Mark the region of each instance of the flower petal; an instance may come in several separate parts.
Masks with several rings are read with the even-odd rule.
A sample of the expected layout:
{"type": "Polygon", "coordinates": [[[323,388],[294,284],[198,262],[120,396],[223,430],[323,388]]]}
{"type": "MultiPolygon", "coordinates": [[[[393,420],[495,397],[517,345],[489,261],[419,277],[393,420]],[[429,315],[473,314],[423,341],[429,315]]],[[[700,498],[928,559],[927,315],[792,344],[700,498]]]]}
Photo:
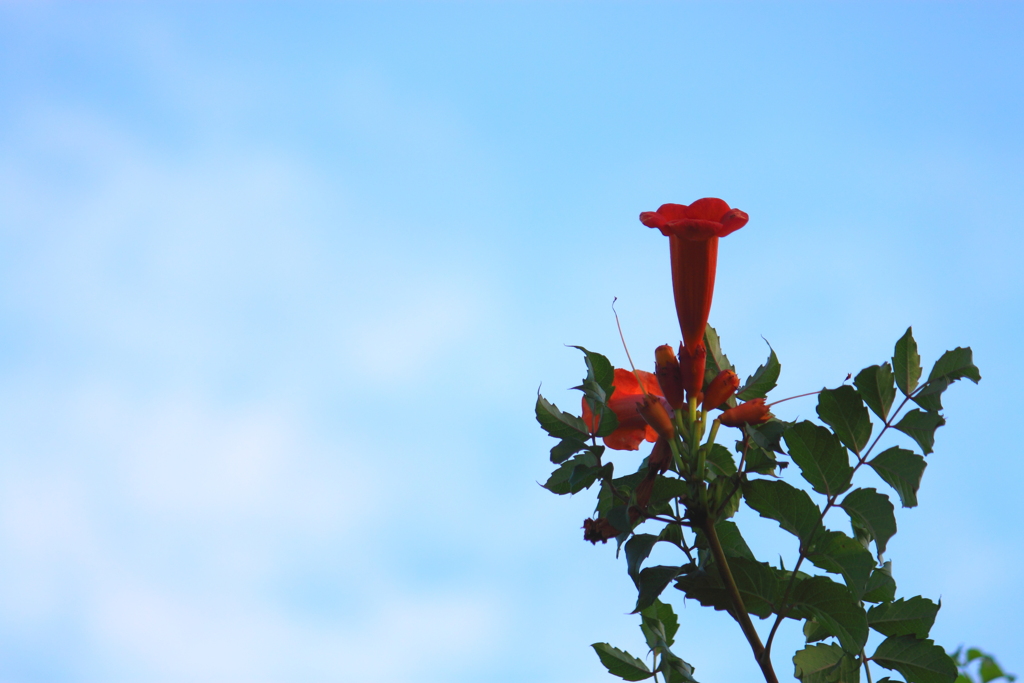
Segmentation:
{"type": "Polygon", "coordinates": [[[737,209],[733,209],[722,217],[722,232],[717,236],[723,237],[745,226],[749,219],[748,215],[742,211],[737,209]]]}
{"type": "Polygon", "coordinates": [[[648,428],[646,425],[642,427],[631,429],[618,429],[608,436],[604,437],[604,442],[607,447],[616,450],[639,450],[639,446],[645,439],[648,428]]]}
{"type": "Polygon", "coordinates": [[[688,218],[709,221],[721,222],[723,216],[730,211],[729,205],[723,200],[716,198],[703,198],[695,201],[687,207],[686,217],[688,218]]]}

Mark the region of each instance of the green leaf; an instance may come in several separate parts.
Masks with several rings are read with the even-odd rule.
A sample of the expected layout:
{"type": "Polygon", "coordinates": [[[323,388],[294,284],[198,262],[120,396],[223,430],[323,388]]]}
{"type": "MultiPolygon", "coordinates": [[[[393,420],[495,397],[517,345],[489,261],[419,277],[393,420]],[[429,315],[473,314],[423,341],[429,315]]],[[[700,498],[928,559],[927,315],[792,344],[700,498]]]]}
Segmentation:
{"type": "Polygon", "coordinates": [[[942,409],[941,396],[950,384],[962,378],[966,377],[976,383],[981,379],[979,371],[973,364],[971,348],[958,348],[951,351],[947,351],[935,364],[925,385],[912,396],[913,400],[926,411],[936,412],[942,409]]]}
{"type": "Polygon", "coordinates": [[[964,348],[958,347],[944,353],[934,365],[929,375],[928,382],[938,379],[942,379],[953,382],[966,377],[976,384],[981,380],[980,370],[973,363],[973,355],[970,347],[964,348]]]}
{"type": "Polygon", "coordinates": [[[674,566],[655,566],[643,569],[639,575],[638,587],[639,591],[638,599],[635,608],[632,613],[637,613],[653,604],[670,582],[679,575],[680,567],[674,566]]]}
{"type": "Polygon", "coordinates": [[[872,661],[885,668],[898,671],[910,683],[953,683],[957,677],[958,671],[953,661],[942,648],[927,639],[920,639],[907,635],[890,637],[883,641],[871,657],[872,661]]]}
{"type": "MultiPolygon", "coordinates": [[[[756,561],[752,552],[742,536],[737,525],[729,520],[721,520],[714,525],[720,543],[727,558],[739,557],[752,561],[756,561]]],[[[695,529],[697,547],[702,550],[710,550],[710,546],[703,530],[695,529]]]]}
{"type": "Polygon", "coordinates": [[[791,425],[783,435],[793,461],[800,467],[801,473],[816,492],[831,496],[842,492],[849,488],[853,470],[849,463],[849,456],[847,451],[829,429],[815,425],[807,420],[791,425]]]}
{"type": "Polygon", "coordinates": [[[786,465],[788,463],[777,461],[771,453],[757,446],[751,445],[747,450],[744,472],[748,473],[769,474],[774,474],[777,467],[786,465]]]}
{"type": "Polygon", "coordinates": [[[682,659],[670,652],[662,652],[662,658],[657,670],[663,674],[666,683],[696,683],[695,679],[692,677],[693,667],[682,659]]]}
{"type": "Polygon", "coordinates": [[[736,392],[736,397],[741,400],[746,401],[756,398],[765,398],[770,391],[775,388],[781,370],[781,366],[775,353],[769,343],[770,354],[765,364],[760,366],[756,370],[736,392]]]}
{"type": "Polygon", "coordinates": [[[807,647],[797,652],[793,658],[795,669],[794,676],[805,683],[858,683],[860,679],[860,662],[856,657],[852,657],[836,644],[822,644],[807,647]]]}
{"type": "Polygon", "coordinates": [[[797,582],[789,602],[792,607],[791,616],[798,618],[812,617],[827,630],[838,638],[843,649],[851,653],[859,653],[867,640],[868,630],[866,615],[858,601],[846,587],[823,576],[813,576],[797,582]]]}
{"type": "Polygon", "coordinates": [[[598,416],[598,429],[594,436],[599,437],[604,437],[609,435],[617,429],[619,425],[618,417],[615,414],[607,405],[601,404],[591,404],[591,408],[594,414],[598,416]]]}
{"type": "Polygon", "coordinates": [[[883,555],[888,541],[896,532],[897,528],[894,512],[894,508],[888,497],[873,488],[858,488],[846,496],[840,506],[848,513],[854,526],[866,531],[875,542],[879,559],[883,555]]]}
{"type": "MultiPolygon", "coordinates": [[[[705,333],[704,337],[706,352],[705,377],[705,385],[713,380],[722,370],[727,369],[735,370],[735,368],[721,349],[720,341],[716,331],[712,326],[708,325],[705,329],[705,333]]],[[[737,404],[735,396],[731,396],[726,403],[726,407],[733,407],[737,404]]]]}
{"type": "Polygon", "coordinates": [[[886,602],[894,600],[896,589],[896,584],[891,574],[891,563],[887,561],[879,568],[873,570],[867,584],[865,593],[861,598],[867,602],[886,602]]]}
{"type": "Polygon", "coordinates": [[[658,537],[650,534],[634,534],[625,544],[625,552],[627,564],[627,572],[634,582],[638,584],[641,565],[649,555],[654,546],[658,542],[658,537]]]}
{"type": "MultiPolygon", "coordinates": [[[[614,368],[608,359],[604,356],[596,352],[592,352],[581,346],[571,346],[584,353],[588,372],[585,382],[593,382],[602,389],[606,396],[612,393],[614,378],[614,368]]],[[[605,402],[607,398],[602,398],[601,401],[605,402]]]]}
{"type": "Polygon", "coordinates": [[[937,413],[915,409],[906,413],[902,419],[894,427],[914,439],[921,447],[925,455],[931,453],[934,442],[934,434],[936,429],[945,424],[944,418],[937,413]]]}
{"type": "Polygon", "coordinates": [[[912,335],[912,328],[909,328],[896,344],[893,360],[893,367],[896,384],[905,395],[910,395],[916,388],[922,373],[917,345],[912,335]]]}
{"type": "Polygon", "coordinates": [[[805,621],[803,628],[803,632],[807,643],[817,642],[834,636],[830,633],[813,618],[810,618],[805,621]]]}
{"type": "Polygon", "coordinates": [[[872,427],[868,412],[861,397],[853,387],[844,385],[833,390],[823,389],[819,395],[817,410],[820,419],[831,427],[842,443],[855,452],[859,454],[866,445],[870,437],[872,427]]]}
{"type": "Polygon", "coordinates": [[[917,493],[927,463],[923,457],[911,451],[897,447],[891,447],[878,455],[868,463],[882,479],[895,489],[899,496],[903,507],[907,508],[914,507],[918,504],[917,493]]]}
{"type": "Polygon", "coordinates": [[[880,365],[873,365],[861,371],[854,380],[854,384],[865,402],[882,421],[885,422],[895,397],[894,377],[891,365],[887,362],[880,365]]]}
{"type": "Polygon", "coordinates": [[[592,644],[602,663],[610,673],[628,681],[638,681],[647,679],[654,675],[643,661],[622,650],[613,647],[607,643],[596,643],[592,644]]]}
{"type": "Polygon", "coordinates": [[[561,439],[573,439],[585,441],[591,437],[582,419],[558,409],[555,405],[538,395],[535,411],[537,419],[543,429],[551,436],[561,439]]]}
{"type": "MultiPolygon", "coordinates": [[[[550,458],[552,463],[559,464],[563,462],[573,455],[588,448],[588,444],[574,438],[566,438],[561,441],[552,448],[550,458]]],[[[598,455],[602,454],[605,447],[595,447],[601,449],[598,455]]]]}
{"type": "Polygon", "coordinates": [[[597,458],[589,450],[581,453],[570,460],[564,463],[553,472],[543,487],[554,493],[561,495],[578,492],[584,488],[588,488],[593,482],[602,469],[597,458]]]}
{"type": "Polygon", "coordinates": [[[675,524],[666,524],[658,536],[659,540],[669,542],[675,545],[682,543],[683,539],[682,527],[675,524]]]}
{"type": "Polygon", "coordinates": [[[755,426],[749,425],[745,425],[744,430],[750,438],[751,442],[769,452],[777,452],[782,453],[781,444],[782,436],[791,423],[785,422],[777,419],[773,419],[763,424],[755,426]]]}
{"type": "Polygon", "coordinates": [[[870,627],[886,636],[895,636],[912,635],[920,639],[927,637],[940,605],[920,596],[916,596],[907,600],[901,599],[891,602],[879,604],[871,608],[868,613],[868,623],[870,627]]]}
{"type": "Polygon", "coordinates": [[[660,629],[659,636],[663,639],[666,646],[670,646],[674,643],[674,639],[679,627],[678,619],[674,612],[672,606],[659,600],[655,600],[653,604],[641,612],[643,623],[653,628],[656,621],[660,629]]]}
{"type": "MultiPolygon", "coordinates": [[[[781,589],[781,580],[789,576],[767,564],[736,557],[729,560],[729,566],[747,612],[765,618],[772,614],[781,589]]],[[[732,611],[732,605],[729,593],[721,579],[717,564],[710,560],[705,566],[678,577],[676,581],[676,588],[684,592],[688,598],[695,599],[703,605],[712,607],[717,610],[732,611]]]]}
{"type": "Polygon", "coordinates": [[[762,516],[777,521],[783,529],[792,533],[801,539],[802,545],[806,545],[820,522],[821,512],[806,492],[798,489],[783,481],[755,480],[744,483],[743,489],[744,498],[748,505],[762,516]]]}
{"type": "Polygon", "coordinates": [[[736,463],[728,449],[720,444],[714,443],[706,455],[706,461],[710,475],[709,480],[719,477],[728,477],[736,473],[736,463]]]}
{"type": "Polygon", "coordinates": [[[667,477],[659,475],[655,479],[650,500],[650,507],[655,508],[663,503],[688,494],[689,486],[685,481],[674,477],[667,477]]]}
{"type": "Polygon", "coordinates": [[[855,597],[859,600],[867,589],[867,585],[876,562],[871,554],[859,542],[840,532],[830,531],[822,531],[815,535],[813,547],[807,558],[816,566],[829,572],[842,575],[845,583],[855,597]]]}

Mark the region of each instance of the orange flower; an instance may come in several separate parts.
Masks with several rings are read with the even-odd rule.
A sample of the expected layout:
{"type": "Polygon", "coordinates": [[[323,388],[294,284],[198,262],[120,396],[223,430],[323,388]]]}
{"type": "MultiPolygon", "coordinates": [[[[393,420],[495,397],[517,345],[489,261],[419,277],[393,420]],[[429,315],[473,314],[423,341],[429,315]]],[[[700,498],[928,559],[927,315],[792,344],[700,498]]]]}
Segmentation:
{"type": "Polygon", "coordinates": [[[765,403],[765,398],[757,398],[722,412],[718,419],[722,425],[730,427],[741,427],[746,424],[763,424],[773,417],[765,403]]]}
{"type": "Polygon", "coordinates": [[[692,352],[684,345],[680,345],[679,358],[683,383],[688,398],[698,396],[702,392],[706,366],[706,350],[702,340],[692,352]]]}
{"type": "Polygon", "coordinates": [[[675,409],[681,408],[685,401],[683,379],[679,362],[672,347],[668,344],[657,347],[655,352],[656,362],[656,373],[660,387],[669,404],[675,409]]]}
{"type": "MultiPolygon", "coordinates": [[[[643,441],[655,442],[658,437],[657,432],[649,426],[638,410],[644,399],[644,392],[663,402],[663,407],[669,412],[671,407],[664,401],[664,397],[655,375],[644,371],[636,371],[643,383],[643,390],[632,372],[621,368],[614,368],[614,390],[606,404],[618,418],[618,428],[603,439],[607,447],[617,450],[637,450],[643,441]]],[[[595,419],[585,398],[582,400],[583,420],[592,434],[597,432],[600,421],[595,419]]]]}
{"type": "Polygon", "coordinates": [[[692,355],[702,343],[712,301],[717,263],[718,239],[743,227],[748,221],[748,214],[736,209],[731,209],[727,203],[718,198],[702,198],[689,205],[664,204],[655,212],[640,213],[640,221],[649,227],[657,228],[670,239],[673,288],[678,317],[686,348],[692,355]]]}
{"type": "Polygon", "coordinates": [[[708,385],[703,404],[703,410],[711,410],[719,407],[735,393],[740,383],[738,376],[731,370],[726,369],[721,371],[717,377],[708,385]]]}

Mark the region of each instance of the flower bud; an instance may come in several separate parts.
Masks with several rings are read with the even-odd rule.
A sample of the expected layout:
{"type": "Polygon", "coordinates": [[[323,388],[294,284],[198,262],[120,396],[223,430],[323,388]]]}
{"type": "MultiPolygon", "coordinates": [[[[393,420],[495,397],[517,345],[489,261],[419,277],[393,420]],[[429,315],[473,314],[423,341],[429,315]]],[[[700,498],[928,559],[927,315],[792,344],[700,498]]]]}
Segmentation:
{"type": "Polygon", "coordinates": [[[675,428],[671,418],[661,401],[657,397],[650,395],[646,395],[641,403],[637,404],[637,410],[648,424],[655,430],[662,439],[673,439],[675,436],[675,428]]]}
{"type": "Polygon", "coordinates": [[[741,427],[747,424],[763,424],[773,417],[765,403],[765,398],[757,398],[725,411],[718,418],[722,425],[732,427],[741,427]]]}
{"type": "Polygon", "coordinates": [[[656,374],[659,384],[666,399],[673,409],[679,410],[685,403],[683,381],[679,361],[670,345],[662,345],[655,350],[656,362],[656,374]]]}
{"type": "Polygon", "coordinates": [[[606,518],[600,518],[598,519],[586,519],[583,524],[584,534],[584,540],[589,541],[596,545],[598,541],[605,543],[610,539],[616,537],[620,532],[611,525],[606,518]]]}
{"type": "Polygon", "coordinates": [[[698,396],[703,389],[706,360],[706,351],[704,346],[701,342],[692,353],[684,346],[680,346],[678,361],[679,359],[683,384],[688,398],[698,396]]]}
{"type": "Polygon", "coordinates": [[[668,470],[672,457],[671,448],[668,441],[664,438],[659,438],[655,444],[648,459],[648,466],[650,471],[659,473],[663,473],[668,470]]]}
{"type": "Polygon", "coordinates": [[[740,381],[737,375],[731,370],[726,369],[721,371],[715,379],[709,384],[704,396],[703,405],[703,410],[710,410],[715,409],[721,406],[733,395],[739,386],[740,381]]]}
{"type": "Polygon", "coordinates": [[[641,510],[646,511],[649,505],[655,479],[649,475],[636,486],[635,493],[637,505],[641,510]]]}

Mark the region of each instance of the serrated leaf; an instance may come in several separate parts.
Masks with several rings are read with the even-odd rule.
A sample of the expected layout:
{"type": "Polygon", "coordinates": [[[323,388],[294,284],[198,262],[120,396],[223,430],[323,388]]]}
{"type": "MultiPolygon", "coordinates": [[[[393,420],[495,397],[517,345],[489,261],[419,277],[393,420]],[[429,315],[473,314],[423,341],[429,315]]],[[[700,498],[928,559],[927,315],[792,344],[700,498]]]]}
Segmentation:
{"type": "Polygon", "coordinates": [[[678,618],[675,614],[671,605],[657,599],[653,604],[641,612],[644,623],[650,623],[654,621],[660,622],[661,632],[666,645],[671,646],[674,642],[674,638],[678,630],[679,626],[678,618]]]}
{"type": "Polygon", "coordinates": [[[644,662],[628,653],[612,646],[607,643],[593,643],[592,647],[598,655],[602,663],[610,673],[628,681],[638,681],[647,679],[654,675],[644,662]]]}
{"type": "MultiPolygon", "coordinates": [[[[716,534],[727,558],[739,557],[752,561],[756,561],[752,552],[742,536],[737,525],[729,520],[720,520],[715,525],[716,534]]],[[[702,529],[696,529],[696,546],[703,550],[710,550],[710,545],[702,529]]]]}
{"type": "Polygon", "coordinates": [[[792,608],[791,615],[795,618],[813,617],[827,630],[838,638],[843,649],[854,654],[859,653],[867,640],[868,630],[865,612],[851,592],[846,587],[823,576],[813,576],[798,582],[789,601],[792,608]]]}
{"type": "Polygon", "coordinates": [[[769,474],[774,474],[777,467],[786,465],[787,463],[777,461],[772,454],[759,447],[751,445],[747,448],[746,458],[744,466],[744,472],[748,473],[769,474]]]}
{"type": "Polygon", "coordinates": [[[864,369],[855,377],[854,383],[866,404],[885,423],[895,397],[894,377],[891,365],[887,362],[880,365],[874,365],[864,369]]]}
{"type": "Polygon", "coordinates": [[[781,366],[773,349],[769,344],[770,354],[764,365],[759,366],[756,370],[736,392],[736,397],[740,400],[747,401],[756,398],[765,398],[770,391],[775,388],[781,370],[781,366]]]}
{"type": "Polygon", "coordinates": [[[833,636],[833,635],[813,618],[808,618],[805,622],[802,630],[807,643],[817,642],[833,636]]]}
{"type": "Polygon", "coordinates": [[[874,606],[868,612],[868,622],[870,627],[886,636],[896,636],[911,635],[922,639],[927,637],[940,606],[933,602],[920,596],[916,596],[906,600],[902,599],[874,606]]]}
{"type": "Polygon", "coordinates": [[[795,669],[794,676],[805,683],[858,683],[860,679],[860,663],[858,659],[847,654],[840,646],[833,644],[822,644],[807,647],[797,652],[793,658],[795,669]]]}
{"type": "Polygon", "coordinates": [[[678,497],[687,495],[689,488],[688,484],[683,480],[673,477],[667,477],[659,475],[655,479],[650,500],[650,505],[655,508],[662,503],[669,501],[678,497]]]}
{"type": "Polygon", "coordinates": [[[593,414],[597,416],[597,421],[598,428],[594,436],[599,437],[604,437],[608,436],[620,427],[618,417],[611,408],[603,404],[595,404],[590,406],[593,414]]]}
{"type": "MultiPolygon", "coordinates": [[[[588,449],[588,444],[582,441],[572,438],[568,438],[562,440],[551,449],[550,456],[551,463],[558,464],[563,462],[580,451],[588,449]]],[[[597,447],[603,452],[603,447],[597,447]]]]}
{"type": "Polygon", "coordinates": [[[792,424],[785,432],[784,437],[791,457],[801,470],[803,476],[816,492],[826,495],[834,495],[842,492],[849,488],[853,470],[849,463],[848,453],[836,437],[827,429],[807,421],[792,424]]]}
{"type": "Polygon", "coordinates": [[[584,353],[588,372],[586,380],[593,381],[603,389],[607,394],[611,395],[614,379],[614,368],[608,359],[604,355],[589,350],[581,346],[571,346],[584,353]]]}
{"type": "Polygon", "coordinates": [[[872,426],[868,412],[861,397],[853,387],[844,385],[833,390],[823,389],[819,395],[817,413],[822,421],[831,427],[842,443],[854,452],[859,454],[867,444],[872,430],[872,426]]]}
{"type": "Polygon", "coordinates": [[[653,604],[667,586],[680,573],[680,566],[655,566],[643,569],[639,574],[638,587],[639,593],[637,603],[632,613],[637,613],[653,604]]]}
{"type": "Polygon", "coordinates": [[[574,439],[582,441],[586,441],[590,436],[585,424],[581,418],[562,411],[538,394],[535,410],[537,419],[543,429],[551,436],[561,439],[574,439]]]}
{"type": "Polygon", "coordinates": [[[816,566],[829,572],[842,575],[845,583],[859,601],[866,590],[869,579],[876,564],[871,554],[859,543],[841,532],[829,531],[821,531],[815,535],[812,548],[807,558],[816,566]]]}
{"type": "Polygon", "coordinates": [[[570,460],[565,462],[553,472],[543,487],[554,493],[561,495],[572,493],[576,493],[592,484],[601,468],[597,459],[590,451],[584,451],[570,460]]]}
{"type": "Polygon", "coordinates": [[[894,377],[897,385],[905,395],[910,395],[916,388],[922,372],[917,346],[912,334],[912,328],[909,328],[896,344],[893,360],[894,377]]]}
{"type": "Polygon", "coordinates": [[[715,443],[711,447],[706,454],[706,463],[708,468],[709,480],[719,477],[728,477],[736,473],[736,463],[728,449],[719,444],[715,443]]]}
{"type": "Polygon", "coordinates": [[[934,443],[934,434],[937,428],[945,424],[945,420],[940,414],[915,409],[906,413],[902,419],[894,427],[914,439],[920,446],[925,455],[930,454],[934,443]]]}
{"type": "Polygon", "coordinates": [[[662,673],[666,683],[697,683],[692,675],[693,667],[682,659],[670,652],[664,652],[660,663],[656,671],[662,673]]]}
{"type": "Polygon", "coordinates": [[[782,437],[785,431],[792,424],[777,419],[773,419],[761,425],[745,425],[744,430],[749,437],[751,442],[767,451],[782,453],[781,445],[782,437]]]}
{"type": "Polygon", "coordinates": [[[922,456],[911,451],[897,447],[891,447],[878,455],[868,463],[883,480],[895,489],[901,500],[902,506],[906,508],[915,507],[918,503],[916,495],[927,463],[922,456]]]}
{"type": "Polygon", "coordinates": [[[627,571],[629,575],[634,581],[634,583],[638,583],[641,566],[643,562],[649,555],[654,546],[658,542],[658,537],[650,534],[634,534],[625,544],[625,551],[627,566],[627,571]]]}
{"type": "Polygon", "coordinates": [[[966,378],[977,384],[981,378],[980,371],[973,363],[973,354],[970,347],[958,347],[952,350],[947,351],[936,361],[929,375],[929,382],[938,379],[944,379],[950,382],[956,381],[962,378],[966,378]]]}
{"type": "Polygon", "coordinates": [[[912,636],[897,636],[888,638],[882,642],[871,657],[872,661],[883,667],[897,671],[910,683],[952,683],[957,679],[958,671],[953,661],[943,649],[927,639],[918,639],[912,636]]]}
{"type": "Polygon", "coordinates": [[[896,584],[891,574],[891,562],[887,561],[880,567],[873,570],[867,584],[865,594],[861,597],[864,601],[877,603],[891,601],[895,598],[896,584]]]}
{"type": "Polygon", "coordinates": [[[896,533],[897,529],[893,505],[887,496],[872,488],[858,488],[846,496],[840,506],[848,513],[854,526],[866,530],[876,544],[877,554],[880,559],[885,550],[888,540],[896,533]]]}
{"type": "MultiPolygon", "coordinates": [[[[747,612],[764,619],[773,613],[781,588],[781,579],[788,575],[766,564],[738,557],[729,559],[729,566],[747,612]]],[[[722,581],[717,565],[714,561],[709,561],[705,566],[678,577],[676,581],[676,588],[684,592],[688,598],[695,599],[703,605],[712,607],[717,610],[729,611],[733,609],[729,592],[722,581]]]]}
{"type": "Polygon", "coordinates": [[[743,485],[744,499],[750,507],[764,517],[776,520],[782,528],[800,538],[802,545],[806,545],[821,520],[821,511],[812,501],[807,493],[782,481],[755,480],[747,482],[743,485]]]}
{"type": "Polygon", "coordinates": [[[942,408],[941,396],[951,383],[943,377],[932,381],[928,382],[911,397],[916,404],[926,411],[933,412],[939,412],[942,408]]]}

